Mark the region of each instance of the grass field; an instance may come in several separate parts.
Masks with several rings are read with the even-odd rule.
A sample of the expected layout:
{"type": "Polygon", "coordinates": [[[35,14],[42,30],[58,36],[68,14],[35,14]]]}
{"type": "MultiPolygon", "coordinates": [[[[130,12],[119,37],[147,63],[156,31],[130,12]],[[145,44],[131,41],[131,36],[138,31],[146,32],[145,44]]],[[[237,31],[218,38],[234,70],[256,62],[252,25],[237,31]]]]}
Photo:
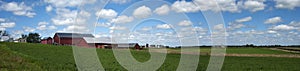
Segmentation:
{"type": "MultiPolygon", "coordinates": [[[[46,45],[39,44],[17,43],[0,43],[0,71],[13,70],[35,70],[62,71],[75,71],[77,70],[74,58],[73,56],[72,47],[68,46],[64,46],[46,45]]],[[[225,71],[299,71],[300,62],[300,58],[287,58],[265,57],[226,57],[224,63],[222,70],[225,71]]],[[[97,49],[98,56],[104,68],[109,71],[116,70],[126,70],[118,63],[114,57],[112,50],[108,49],[97,49]]],[[[167,57],[164,63],[157,71],[175,71],[179,63],[180,58],[180,54],[167,54],[167,57]]],[[[255,53],[255,54],[259,53],[274,54],[272,53],[279,54],[289,54],[289,53],[278,51],[263,49],[259,49],[253,48],[241,49],[234,48],[226,50],[231,53],[255,53]]],[[[132,51],[132,53],[137,60],[143,62],[149,60],[150,56],[148,52],[140,51],[132,51]]],[[[207,65],[209,61],[209,56],[200,56],[200,61],[198,65],[198,71],[202,71],[206,70],[207,65]]],[[[209,49],[204,50],[209,52],[209,49]]]]}
{"type": "MultiPolygon", "coordinates": [[[[226,48],[226,53],[229,54],[296,54],[294,53],[281,51],[275,50],[271,50],[268,48],[234,48],[230,47],[232,48],[226,48]]],[[[211,48],[185,48],[189,51],[194,52],[199,52],[199,49],[201,53],[209,53],[211,52],[211,48]]],[[[180,49],[176,48],[178,49],[168,49],[169,51],[174,52],[180,52],[180,49]]]]}

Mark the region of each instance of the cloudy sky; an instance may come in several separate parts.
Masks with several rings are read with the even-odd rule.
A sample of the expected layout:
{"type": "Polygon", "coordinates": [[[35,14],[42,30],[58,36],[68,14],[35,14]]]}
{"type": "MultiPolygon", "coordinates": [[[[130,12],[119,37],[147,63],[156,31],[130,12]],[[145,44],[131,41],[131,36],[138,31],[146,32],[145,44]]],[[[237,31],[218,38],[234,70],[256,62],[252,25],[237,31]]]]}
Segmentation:
{"type": "Polygon", "coordinates": [[[147,43],[154,44],[171,45],[175,46],[180,45],[183,43],[198,41],[197,45],[211,45],[212,31],[209,29],[221,28],[225,28],[226,44],[231,45],[258,44],[256,45],[271,45],[275,44],[284,45],[291,45],[300,44],[300,0],[222,0],[216,0],[216,2],[209,0],[181,0],[143,0],[111,0],[107,2],[107,0],[25,0],[27,1],[19,0],[0,0],[0,30],[5,30],[12,34],[12,37],[16,38],[20,37],[20,34],[26,34],[30,32],[35,32],[39,33],[44,37],[52,36],[57,32],[65,32],[88,33],[94,34],[97,37],[112,37],[118,40],[116,41],[137,42],[143,44],[147,43]],[[211,23],[207,23],[206,16],[201,13],[208,12],[221,13],[224,19],[220,25],[208,25],[211,23]],[[181,39],[190,39],[190,41],[181,41],[181,39]]]}

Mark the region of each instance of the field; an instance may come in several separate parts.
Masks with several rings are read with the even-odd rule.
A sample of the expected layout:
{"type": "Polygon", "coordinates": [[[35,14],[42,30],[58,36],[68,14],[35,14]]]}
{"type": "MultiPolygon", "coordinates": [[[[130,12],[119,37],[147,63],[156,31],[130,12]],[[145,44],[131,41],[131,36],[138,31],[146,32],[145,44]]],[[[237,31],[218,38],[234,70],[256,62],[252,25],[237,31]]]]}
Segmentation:
{"type": "MultiPolygon", "coordinates": [[[[31,70],[38,71],[42,70],[55,71],[75,71],[77,70],[74,58],[73,53],[72,47],[68,46],[43,45],[41,44],[17,43],[0,43],[0,71],[13,70],[24,70],[33,71],[31,70]]],[[[300,58],[296,58],[274,57],[244,57],[230,56],[226,56],[222,70],[223,71],[299,71],[300,62],[300,58]]],[[[114,57],[112,50],[108,49],[97,49],[98,56],[104,68],[109,71],[122,70],[127,70],[118,63],[114,57]]],[[[287,52],[272,50],[264,48],[228,48],[226,52],[233,54],[287,54],[300,55],[296,54],[287,52]]],[[[165,61],[162,66],[157,71],[175,71],[179,63],[180,58],[180,54],[168,53],[165,61]]],[[[145,51],[137,51],[133,50],[132,53],[137,60],[143,62],[147,61],[150,57],[149,53],[145,51]]],[[[207,65],[209,61],[209,55],[201,55],[199,59],[200,59],[197,70],[202,71],[206,70],[207,65]]],[[[201,52],[210,52],[210,48],[200,48],[201,52]]],[[[168,49],[168,51],[176,52],[180,52],[180,49],[168,49]]],[[[196,49],[191,49],[192,51],[196,49]]]]}

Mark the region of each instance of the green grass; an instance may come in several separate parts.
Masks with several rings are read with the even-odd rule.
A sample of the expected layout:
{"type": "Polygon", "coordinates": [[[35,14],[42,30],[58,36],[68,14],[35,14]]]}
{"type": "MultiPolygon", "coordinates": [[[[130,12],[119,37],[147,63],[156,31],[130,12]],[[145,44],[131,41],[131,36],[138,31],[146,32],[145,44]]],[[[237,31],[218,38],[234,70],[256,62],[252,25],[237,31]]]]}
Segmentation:
{"type": "MultiPolygon", "coordinates": [[[[294,54],[296,53],[287,52],[276,50],[272,50],[268,48],[237,48],[229,47],[231,48],[226,48],[226,53],[229,54],[294,54]]],[[[199,48],[201,49],[197,48],[188,48],[186,49],[192,52],[200,52],[198,51],[199,49],[201,53],[209,53],[211,52],[211,48],[199,48]]],[[[178,52],[180,52],[180,49],[169,49],[169,51],[178,52]]]]}
{"type": "MultiPolygon", "coordinates": [[[[38,44],[18,43],[0,43],[0,51],[1,55],[0,62],[0,71],[11,70],[24,70],[23,68],[30,70],[34,70],[61,71],[75,71],[77,70],[74,58],[73,56],[72,47],[68,46],[64,46],[46,45],[38,44]]],[[[286,58],[264,57],[226,57],[222,70],[225,71],[261,71],[259,70],[266,71],[299,71],[300,69],[298,66],[300,66],[300,58],[286,58]]],[[[127,70],[119,64],[116,60],[111,49],[97,49],[98,56],[105,70],[109,71],[122,70],[127,70]]],[[[164,63],[157,71],[175,71],[178,66],[180,58],[180,54],[167,54],[167,57],[164,63]]],[[[149,60],[150,56],[148,52],[142,51],[133,51],[131,52],[138,61],[144,62],[149,60]]],[[[202,71],[206,70],[207,65],[209,61],[209,56],[200,56],[200,61],[198,65],[198,71],[202,71]]]]}

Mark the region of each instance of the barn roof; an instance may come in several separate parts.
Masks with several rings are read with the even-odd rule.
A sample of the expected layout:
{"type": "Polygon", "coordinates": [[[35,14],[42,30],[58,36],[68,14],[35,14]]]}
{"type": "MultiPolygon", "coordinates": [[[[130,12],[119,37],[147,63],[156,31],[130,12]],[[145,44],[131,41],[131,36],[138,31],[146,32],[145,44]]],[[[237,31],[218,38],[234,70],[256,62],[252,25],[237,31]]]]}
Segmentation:
{"type": "Polygon", "coordinates": [[[87,34],[73,33],[56,33],[56,35],[58,35],[60,37],[67,37],[76,38],[89,37],[95,37],[91,34],[87,34]]]}
{"type": "Polygon", "coordinates": [[[93,43],[91,44],[96,43],[105,43],[110,44],[117,45],[117,47],[133,47],[137,44],[139,43],[123,43],[113,42],[113,40],[111,38],[107,37],[95,38],[87,37],[83,37],[84,40],[88,43],[93,43]]]}
{"type": "Polygon", "coordinates": [[[112,43],[110,38],[106,37],[99,38],[87,37],[83,37],[84,40],[88,43],[112,43]]]}

